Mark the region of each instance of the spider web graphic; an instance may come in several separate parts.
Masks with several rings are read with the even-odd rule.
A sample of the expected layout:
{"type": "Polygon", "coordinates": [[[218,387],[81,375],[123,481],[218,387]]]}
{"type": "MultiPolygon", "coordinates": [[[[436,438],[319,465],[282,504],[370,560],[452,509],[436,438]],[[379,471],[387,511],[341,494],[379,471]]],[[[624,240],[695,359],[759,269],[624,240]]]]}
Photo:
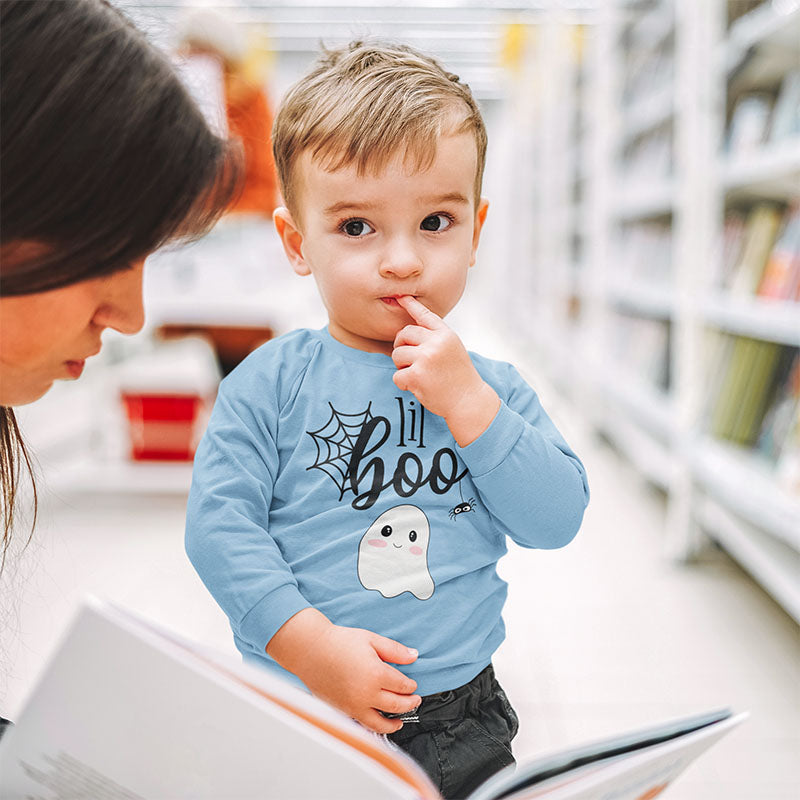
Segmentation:
{"type": "Polygon", "coordinates": [[[373,418],[370,402],[366,409],[360,413],[350,414],[338,412],[329,401],[331,416],[323,426],[315,431],[306,431],[314,442],[317,452],[316,461],[306,470],[319,469],[329,476],[339,490],[340,501],[350,487],[346,485],[352,453],[356,442],[365,424],[373,418]]]}

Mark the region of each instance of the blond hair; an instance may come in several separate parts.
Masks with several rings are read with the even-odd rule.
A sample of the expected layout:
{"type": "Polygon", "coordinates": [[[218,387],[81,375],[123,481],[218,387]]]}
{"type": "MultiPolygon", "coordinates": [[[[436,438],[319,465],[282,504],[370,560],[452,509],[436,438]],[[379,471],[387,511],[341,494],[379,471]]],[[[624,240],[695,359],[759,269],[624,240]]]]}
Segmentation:
{"type": "Polygon", "coordinates": [[[314,68],[288,91],[277,114],[273,129],[273,150],[284,203],[297,218],[294,171],[298,158],[307,150],[328,169],[333,171],[354,164],[359,175],[379,171],[399,152],[417,171],[430,167],[435,157],[438,140],[443,135],[473,132],[477,149],[477,166],[475,180],[475,204],[479,203],[487,141],[486,129],[477,104],[468,86],[430,57],[402,44],[357,41],[340,49],[324,50],[314,68]]]}

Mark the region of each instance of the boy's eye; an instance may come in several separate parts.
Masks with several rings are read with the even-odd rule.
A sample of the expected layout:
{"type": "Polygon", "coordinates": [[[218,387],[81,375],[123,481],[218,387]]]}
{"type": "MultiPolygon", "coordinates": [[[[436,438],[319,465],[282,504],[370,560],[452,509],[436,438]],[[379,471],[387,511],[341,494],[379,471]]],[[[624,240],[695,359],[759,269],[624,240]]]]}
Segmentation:
{"type": "Polygon", "coordinates": [[[425,218],[420,225],[421,229],[428,231],[435,232],[443,231],[452,225],[453,221],[449,216],[442,214],[434,214],[425,218]]]}
{"type": "Polygon", "coordinates": [[[348,236],[355,237],[359,237],[371,232],[373,232],[373,230],[369,224],[363,220],[357,219],[345,221],[341,227],[341,228],[348,236]]]}

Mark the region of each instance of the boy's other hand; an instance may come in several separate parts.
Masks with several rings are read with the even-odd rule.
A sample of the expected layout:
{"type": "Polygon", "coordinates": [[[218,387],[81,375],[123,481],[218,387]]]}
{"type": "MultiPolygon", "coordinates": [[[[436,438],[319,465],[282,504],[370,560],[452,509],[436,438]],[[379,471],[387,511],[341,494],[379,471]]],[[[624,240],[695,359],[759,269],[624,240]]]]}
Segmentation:
{"type": "Polygon", "coordinates": [[[310,608],[296,614],[277,632],[267,646],[267,653],[285,668],[297,675],[312,692],[373,731],[383,734],[396,732],[402,727],[403,721],[385,718],[378,712],[403,713],[414,710],[421,704],[421,696],[413,694],[417,684],[390,664],[409,664],[416,660],[417,653],[402,644],[367,630],[334,625],[320,612],[310,608]]]}
{"type": "Polygon", "coordinates": [[[413,319],[415,324],[409,325],[400,330],[395,338],[392,358],[398,369],[392,378],[399,389],[412,392],[427,410],[444,418],[457,443],[463,447],[471,443],[486,430],[500,407],[500,400],[497,394],[481,377],[475,368],[461,340],[438,315],[411,295],[398,297],[397,301],[413,319]]]}

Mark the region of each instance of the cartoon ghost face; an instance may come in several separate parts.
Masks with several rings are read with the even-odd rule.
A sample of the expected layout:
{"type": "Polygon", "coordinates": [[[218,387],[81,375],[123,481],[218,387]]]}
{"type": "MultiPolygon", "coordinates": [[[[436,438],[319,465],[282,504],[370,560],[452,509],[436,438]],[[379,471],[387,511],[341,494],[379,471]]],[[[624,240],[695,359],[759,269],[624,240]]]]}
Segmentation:
{"type": "Polygon", "coordinates": [[[394,597],[408,591],[422,601],[430,598],[434,590],[434,583],[428,569],[427,554],[430,533],[428,519],[422,510],[412,505],[400,505],[387,510],[374,521],[360,540],[358,558],[358,578],[366,589],[377,590],[386,598],[394,597]]]}

